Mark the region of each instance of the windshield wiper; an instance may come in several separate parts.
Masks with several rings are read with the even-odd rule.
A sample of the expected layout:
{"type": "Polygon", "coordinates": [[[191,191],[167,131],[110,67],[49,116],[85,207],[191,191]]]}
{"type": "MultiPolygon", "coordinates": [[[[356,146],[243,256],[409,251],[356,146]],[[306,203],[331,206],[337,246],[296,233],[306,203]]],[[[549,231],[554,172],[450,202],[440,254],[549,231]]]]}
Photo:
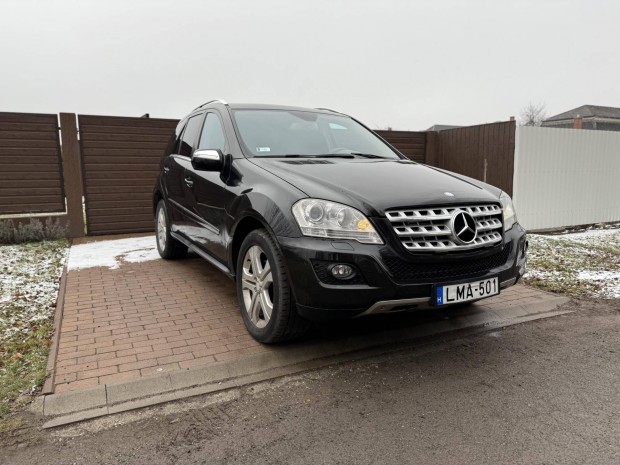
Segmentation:
{"type": "Polygon", "coordinates": [[[390,158],[381,156],[374,154],[365,153],[357,152],[351,152],[347,153],[310,154],[294,154],[272,155],[256,155],[257,157],[262,158],[344,158],[351,159],[357,157],[361,157],[371,159],[390,159],[390,158]]]}
{"type": "Polygon", "coordinates": [[[317,154],[309,155],[303,154],[287,154],[283,155],[257,155],[256,158],[354,158],[354,154],[317,154]]]}
{"type": "Polygon", "coordinates": [[[352,152],[349,154],[356,156],[367,158],[376,159],[388,159],[388,157],[379,156],[379,155],[364,153],[356,152],[352,152]]]}

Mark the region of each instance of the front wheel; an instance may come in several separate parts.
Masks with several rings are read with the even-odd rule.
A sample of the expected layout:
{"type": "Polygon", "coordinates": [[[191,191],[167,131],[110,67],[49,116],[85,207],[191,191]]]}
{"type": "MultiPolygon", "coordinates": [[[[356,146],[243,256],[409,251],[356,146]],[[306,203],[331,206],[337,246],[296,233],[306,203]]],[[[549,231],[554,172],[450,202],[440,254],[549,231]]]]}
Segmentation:
{"type": "Polygon", "coordinates": [[[274,240],[265,229],[260,229],[251,232],[242,243],[237,262],[237,290],[241,313],[248,332],[258,341],[264,343],[274,343],[297,338],[304,334],[311,324],[298,315],[282,255],[274,240]]]}

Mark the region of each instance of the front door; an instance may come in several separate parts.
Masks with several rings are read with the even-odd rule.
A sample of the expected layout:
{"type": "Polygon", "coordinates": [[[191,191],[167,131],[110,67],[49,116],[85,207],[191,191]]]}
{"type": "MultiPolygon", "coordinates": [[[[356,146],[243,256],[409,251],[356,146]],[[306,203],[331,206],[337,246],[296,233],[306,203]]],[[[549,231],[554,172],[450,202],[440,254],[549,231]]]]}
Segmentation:
{"type": "MultiPolygon", "coordinates": [[[[226,262],[226,248],[227,236],[225,224],[227,215],[225,206],[230,195],[221,172],[202,171],[192,170],[190,175],[193,185],[191,191],[191,204],[193,225],[192,230],[192,240],[202,248],[222,262],[226,262]]],[[[219,115],[215,112],[207,112],[198,144],[197,149],[220,149],[225,155],[229,149],[222,123],[219,115]]]]}

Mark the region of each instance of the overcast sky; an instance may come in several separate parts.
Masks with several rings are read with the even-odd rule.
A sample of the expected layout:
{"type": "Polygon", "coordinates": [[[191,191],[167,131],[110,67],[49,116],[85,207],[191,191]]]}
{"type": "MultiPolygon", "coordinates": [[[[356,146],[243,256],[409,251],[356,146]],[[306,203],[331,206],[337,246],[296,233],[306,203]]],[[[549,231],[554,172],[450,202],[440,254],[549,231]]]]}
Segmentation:
{"type": "Polygon", "coordinates": [[[548,117],[584,104],[620,106],[620,1],[495,0],[405,1],[333,0],[329,1],[227,0],[100,0],[60,1],[0,0],[0,111],[98,114],[179,118],[206,101],[219,97],[231,102],[271,103],[330,108],[354,115],[371,127],[419,130],[436,123],[466,125],[505,120],[531,102],[545,104],[548,117]]]}

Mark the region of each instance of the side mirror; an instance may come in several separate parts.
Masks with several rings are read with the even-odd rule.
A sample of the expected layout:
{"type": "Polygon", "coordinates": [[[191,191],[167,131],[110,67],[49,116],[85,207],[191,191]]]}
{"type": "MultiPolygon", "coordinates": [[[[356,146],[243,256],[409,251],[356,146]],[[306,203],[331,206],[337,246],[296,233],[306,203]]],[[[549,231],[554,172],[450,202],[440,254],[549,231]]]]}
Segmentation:
{"type": "Polygon", "coordinates": [[[194,152],[191,161],[192,166],[195,170],[208,171],[220,171],[224,165],[224,156],[220,149],[215,150],[211,149],[199,149],[194,152]]]}

